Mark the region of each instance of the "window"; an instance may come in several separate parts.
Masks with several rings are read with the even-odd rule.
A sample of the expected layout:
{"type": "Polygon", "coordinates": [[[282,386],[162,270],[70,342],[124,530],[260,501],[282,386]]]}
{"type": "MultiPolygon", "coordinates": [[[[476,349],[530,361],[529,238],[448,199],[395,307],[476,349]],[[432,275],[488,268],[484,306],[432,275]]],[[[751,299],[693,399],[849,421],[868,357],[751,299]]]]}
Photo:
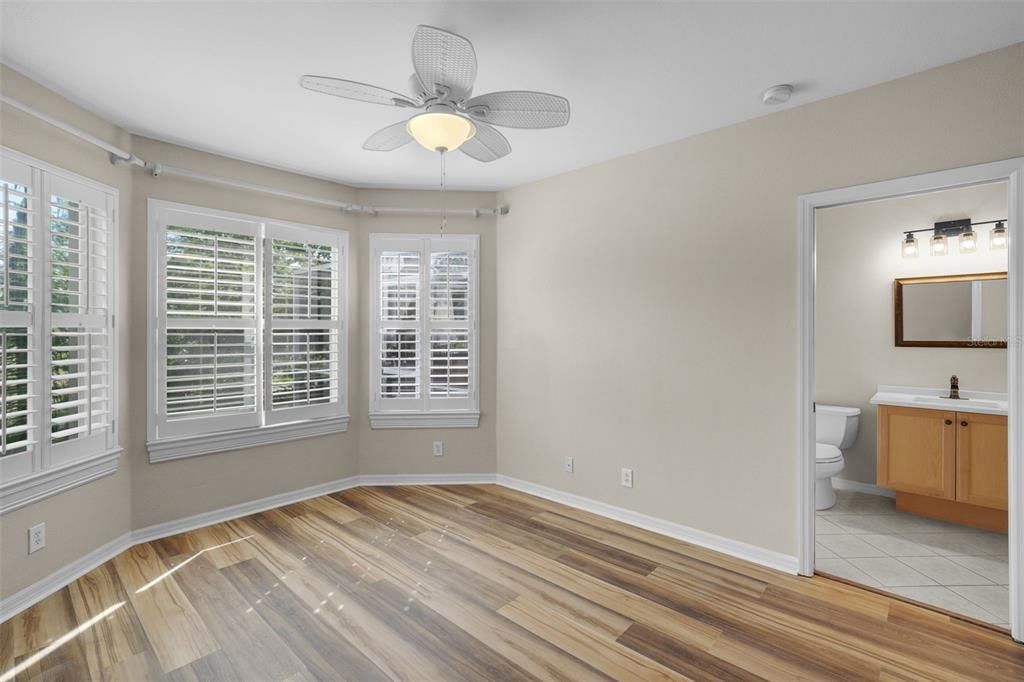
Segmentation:
{"type": "Polygon", "coordinates": [[[16,508],[116,470],[118,454],[116,432],[116,342],[113,332],[115,301],[115,223],[116,191],[5,148],[0,155],[0,348],[0,373],[3,379],[0,396],[0,512],[16,508]]]}
{"type": "Polygon", "coordinates": [[[345,396],[345,342],[343,326],[347,232],[150,200],[151,274],[151,314],[150,346],[155,354],[150,366],[150,403],[149,446],[151,462],[347,430],[348,417],[345,396]]]}
{"type": "Polygon", "coordinates": [[[432,236],[371,234],[372,307],[370,424],[375,428],[456,427],[476,427],[479,420],[477,379],[478,235],[432,236]]]}

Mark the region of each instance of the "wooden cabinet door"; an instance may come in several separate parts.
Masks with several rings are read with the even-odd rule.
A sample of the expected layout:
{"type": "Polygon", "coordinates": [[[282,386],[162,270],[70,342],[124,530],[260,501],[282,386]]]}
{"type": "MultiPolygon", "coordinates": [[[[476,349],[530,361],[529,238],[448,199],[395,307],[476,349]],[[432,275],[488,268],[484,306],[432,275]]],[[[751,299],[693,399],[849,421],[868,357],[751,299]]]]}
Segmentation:
{"type": "Polygon", "coordinates": [[[1007,418],[1002,416],[966,413],[957,413],[957,501],[1004,510],[1008,509],[1008,451],[1007,418]]]}
{"type": "Polygon", "coordinates": [[[878,443],[877,474],[878,485],[899,491],[956,500],[956,413],[938,410],[888,406],[879,406],[877,432],[878,443]]]}

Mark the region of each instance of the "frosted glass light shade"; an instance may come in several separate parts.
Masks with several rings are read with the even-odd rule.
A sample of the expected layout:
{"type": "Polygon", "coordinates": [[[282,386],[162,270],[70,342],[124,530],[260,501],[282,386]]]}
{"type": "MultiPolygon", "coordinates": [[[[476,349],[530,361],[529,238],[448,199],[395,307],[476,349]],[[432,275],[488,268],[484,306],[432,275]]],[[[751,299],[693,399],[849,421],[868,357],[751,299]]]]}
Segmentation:
{"type": "Polygon", "coordinates": [[[908,233],[905,238],[901,243],[903,258],[916,258],[919,254],[918,241],[913,234],[908,233]]]}
{"type": "Polygon", "coordinates": [[[947,255],[948,252],[947,241],[945,237],[940,235],[934,235],[930,241],[930,250],[932,255],[938,256],[947,255]]]}
{"type": "Polygon", "coordinates": [[[977,238],[976,233],[972,231],[962,233],[959,237],[959,250],[961,254],[971,254],[977,252],[977,238]]]}
{"type": "Polygon", "coordinates": [[[1007,230],[1004,223],[1000,222],[991,230],[990,237],[990,248],[993,250],[1006,250],[1008,242],[1007,235],[1007,230]]]}
{"type": "Polygon", "coordinates": [[[475,125],[469,119],[459,115],[441,112],[426,112],[413,117],[407,123],[407,131],[420,145],[431,151],[453,151],[457,149],[465,142],[473,137],[476,131],[475,125]]]}

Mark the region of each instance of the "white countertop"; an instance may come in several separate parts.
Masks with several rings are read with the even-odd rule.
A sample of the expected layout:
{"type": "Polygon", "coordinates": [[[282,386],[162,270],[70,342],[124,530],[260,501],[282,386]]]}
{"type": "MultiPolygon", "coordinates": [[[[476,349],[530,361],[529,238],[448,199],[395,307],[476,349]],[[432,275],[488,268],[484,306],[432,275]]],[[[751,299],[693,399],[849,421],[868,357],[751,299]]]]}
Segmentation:
{"type": "Polygon", "coordinates": [[[874,405],[887,405],[927,409],[933,409],[997,415],[1008,415],[1007,394],[1001,393],[960,390],[961,400],[948,400],[949,388],[926,388],[880,385],[876,393],[869,402],[874,405]]]}

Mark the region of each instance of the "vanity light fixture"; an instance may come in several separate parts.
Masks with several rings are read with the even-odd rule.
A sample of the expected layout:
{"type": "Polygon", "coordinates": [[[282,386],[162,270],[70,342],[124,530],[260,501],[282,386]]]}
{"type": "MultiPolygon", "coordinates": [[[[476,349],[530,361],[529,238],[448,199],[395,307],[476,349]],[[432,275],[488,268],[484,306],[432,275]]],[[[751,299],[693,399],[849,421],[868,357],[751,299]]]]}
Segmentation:
{"type": "Polygon", "coordinates": [[[907,232],[905,239],[901,242],[903,258],[916,258],[919,254],[919,250],[918,241],[912,232],[907,232]]]}
{"type": "Polygon", "coordinates": [[[913,230],[904,230],[905,237],[900,242],[903,258],[916,258],[922,253],[915,234],[927,232],[931,234],[928,241],[930,254],[934,256],[944,256],[950,253],[949,238],[958,238],[959,254],[968,255],[978,252],[978,236],[974,226],[995,224],[995,227],[990,231],[989,246],[990,250],[1006,250],[1008,243],[1008,231],[1006,227],[1006,219],[974,222],[967,218],[933,223],[932,227],[913,230]]]}
{"type": "Polygon", "coordinates": [[[1008,240],[1008,234],[1004,221],[998,221],[990,233],[990,248],[993,250],[1004,250],[1007,248],[1008,240]]]}

